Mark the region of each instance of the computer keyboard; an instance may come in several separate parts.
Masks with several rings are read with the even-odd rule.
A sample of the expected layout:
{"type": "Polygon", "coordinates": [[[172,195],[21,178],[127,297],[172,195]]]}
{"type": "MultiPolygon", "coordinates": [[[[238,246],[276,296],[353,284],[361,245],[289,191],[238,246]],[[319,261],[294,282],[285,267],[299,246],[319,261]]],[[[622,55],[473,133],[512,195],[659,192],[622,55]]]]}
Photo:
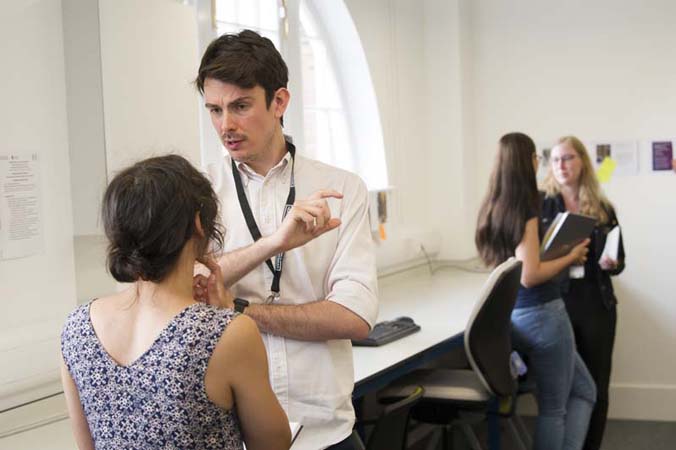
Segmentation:
{"type": "Polygon", "coordinates": [[[385,321],[376,323],[366,339],[360,340],[352,340],[353,346],[380,346],[401,338],[418,331],[422,328],[409,317],[400,317],[391,321],[385,321]]]}

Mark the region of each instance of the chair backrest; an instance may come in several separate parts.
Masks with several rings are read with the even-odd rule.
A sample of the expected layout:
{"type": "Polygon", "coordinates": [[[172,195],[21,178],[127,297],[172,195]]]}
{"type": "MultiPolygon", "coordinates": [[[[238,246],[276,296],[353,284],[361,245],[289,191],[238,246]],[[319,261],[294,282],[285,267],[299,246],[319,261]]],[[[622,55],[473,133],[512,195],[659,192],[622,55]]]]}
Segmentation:
{"type": "Polygon", "coordinates": [[[366,450],[404,450],[406,446],[407,433],[410,409],[423,397],[424,390],[421,386],[417,386],[410,395],[394,403],[387,405],[378,419],[367,442],[366,450]]]}
{"type": "Polygon", "coordinates": [[[488,391],[497,396],[505,396],[512,395],[516,388],[516,382],[510,371],[510,356],[512,351],[511,334],[511,314],[515,304],[520,282],[522,266],[522,262],[512,257],[495,268],[487,279],[467,325],[464,336],[464,342],[466,354],[471,365],[488,391]]]}

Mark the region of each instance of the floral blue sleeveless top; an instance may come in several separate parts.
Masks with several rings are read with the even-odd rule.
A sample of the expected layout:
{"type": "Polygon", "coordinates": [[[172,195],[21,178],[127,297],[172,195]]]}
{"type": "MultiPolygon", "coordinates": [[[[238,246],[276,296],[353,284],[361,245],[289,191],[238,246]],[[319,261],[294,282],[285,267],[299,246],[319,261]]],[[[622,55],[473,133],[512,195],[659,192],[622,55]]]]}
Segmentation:
{"type": "Polygon", "coordinates": [[[223,410],[208,399],[204,382],[207,366],[213,351],[223,332],[235,316],[235,312],[198,303],[188,307],[174,317],[148,350],[129,366],[121,366],[112,359],[98,340],[91,323],[88,304],[80,306],[69,315],[61,336],[62,353],[67,367],[76,385],[96,449],[178,449],[243,449],[240,430],[235,412],[223,410]]]}

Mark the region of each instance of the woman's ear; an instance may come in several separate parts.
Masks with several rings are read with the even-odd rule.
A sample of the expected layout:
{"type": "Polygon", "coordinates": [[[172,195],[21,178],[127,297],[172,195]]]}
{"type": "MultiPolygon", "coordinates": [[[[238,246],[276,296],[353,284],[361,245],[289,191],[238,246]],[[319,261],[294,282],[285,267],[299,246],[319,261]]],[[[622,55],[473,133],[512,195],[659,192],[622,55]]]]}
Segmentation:
{"type": "Polygon", "coordinates": [[[204,230],[202,226],[200,216],[200,212],[198,211],[195,216],[195,228],[196,232],[201,238],[205,238],[205,235],[204,230]]]}

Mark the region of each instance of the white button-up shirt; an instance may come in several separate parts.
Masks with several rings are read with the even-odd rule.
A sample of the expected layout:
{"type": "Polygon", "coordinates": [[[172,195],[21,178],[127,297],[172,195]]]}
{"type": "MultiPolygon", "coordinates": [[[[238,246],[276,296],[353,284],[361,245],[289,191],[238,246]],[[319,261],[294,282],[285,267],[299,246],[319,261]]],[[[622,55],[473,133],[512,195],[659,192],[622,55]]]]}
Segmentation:
{"type": "MultiPolygon", "coordinates": [[[[327,199],[333,217],[341,218],[341,226],[296,249],[285,253],[280,288],[279,304],[301,304],[325,299],[336,302],[357,314],[372,327],[377,317],[377,278],[372,238],[369,223],[367,190],[362,180],[355,174],[300,156],[296,152],[295,171],[296,199],[303,199],[320,189],[333,189],[343,194],[343,199],[327,199]]],[[[293,447],[299,450],[319,450],[341,441],[350,434],[354,423],[354,412],[351,401],[354,382],[352,350],[350,340],[300,341],[264,333],[263,337],[267,352],[272,386],[290,421],[302,423],[304,427],[293,447]]],[[[262,236],[271,235],[281,223],[291,175],[291,159],[289,152],[264,178],[242,163],[237,165],[250,206],[262,236]]],[[[221,201],[222,221],[225,228],[225,252],[249,245],[253,242],[238,201],[232,173],[230,156],[226,155],[223,164],[209,170],[216,191],[221,201]]],[[[231,287],[233,294],[254,303],[263,303],[269,295],[273,276],[266,264],[262,264],[231,287]]]]}

